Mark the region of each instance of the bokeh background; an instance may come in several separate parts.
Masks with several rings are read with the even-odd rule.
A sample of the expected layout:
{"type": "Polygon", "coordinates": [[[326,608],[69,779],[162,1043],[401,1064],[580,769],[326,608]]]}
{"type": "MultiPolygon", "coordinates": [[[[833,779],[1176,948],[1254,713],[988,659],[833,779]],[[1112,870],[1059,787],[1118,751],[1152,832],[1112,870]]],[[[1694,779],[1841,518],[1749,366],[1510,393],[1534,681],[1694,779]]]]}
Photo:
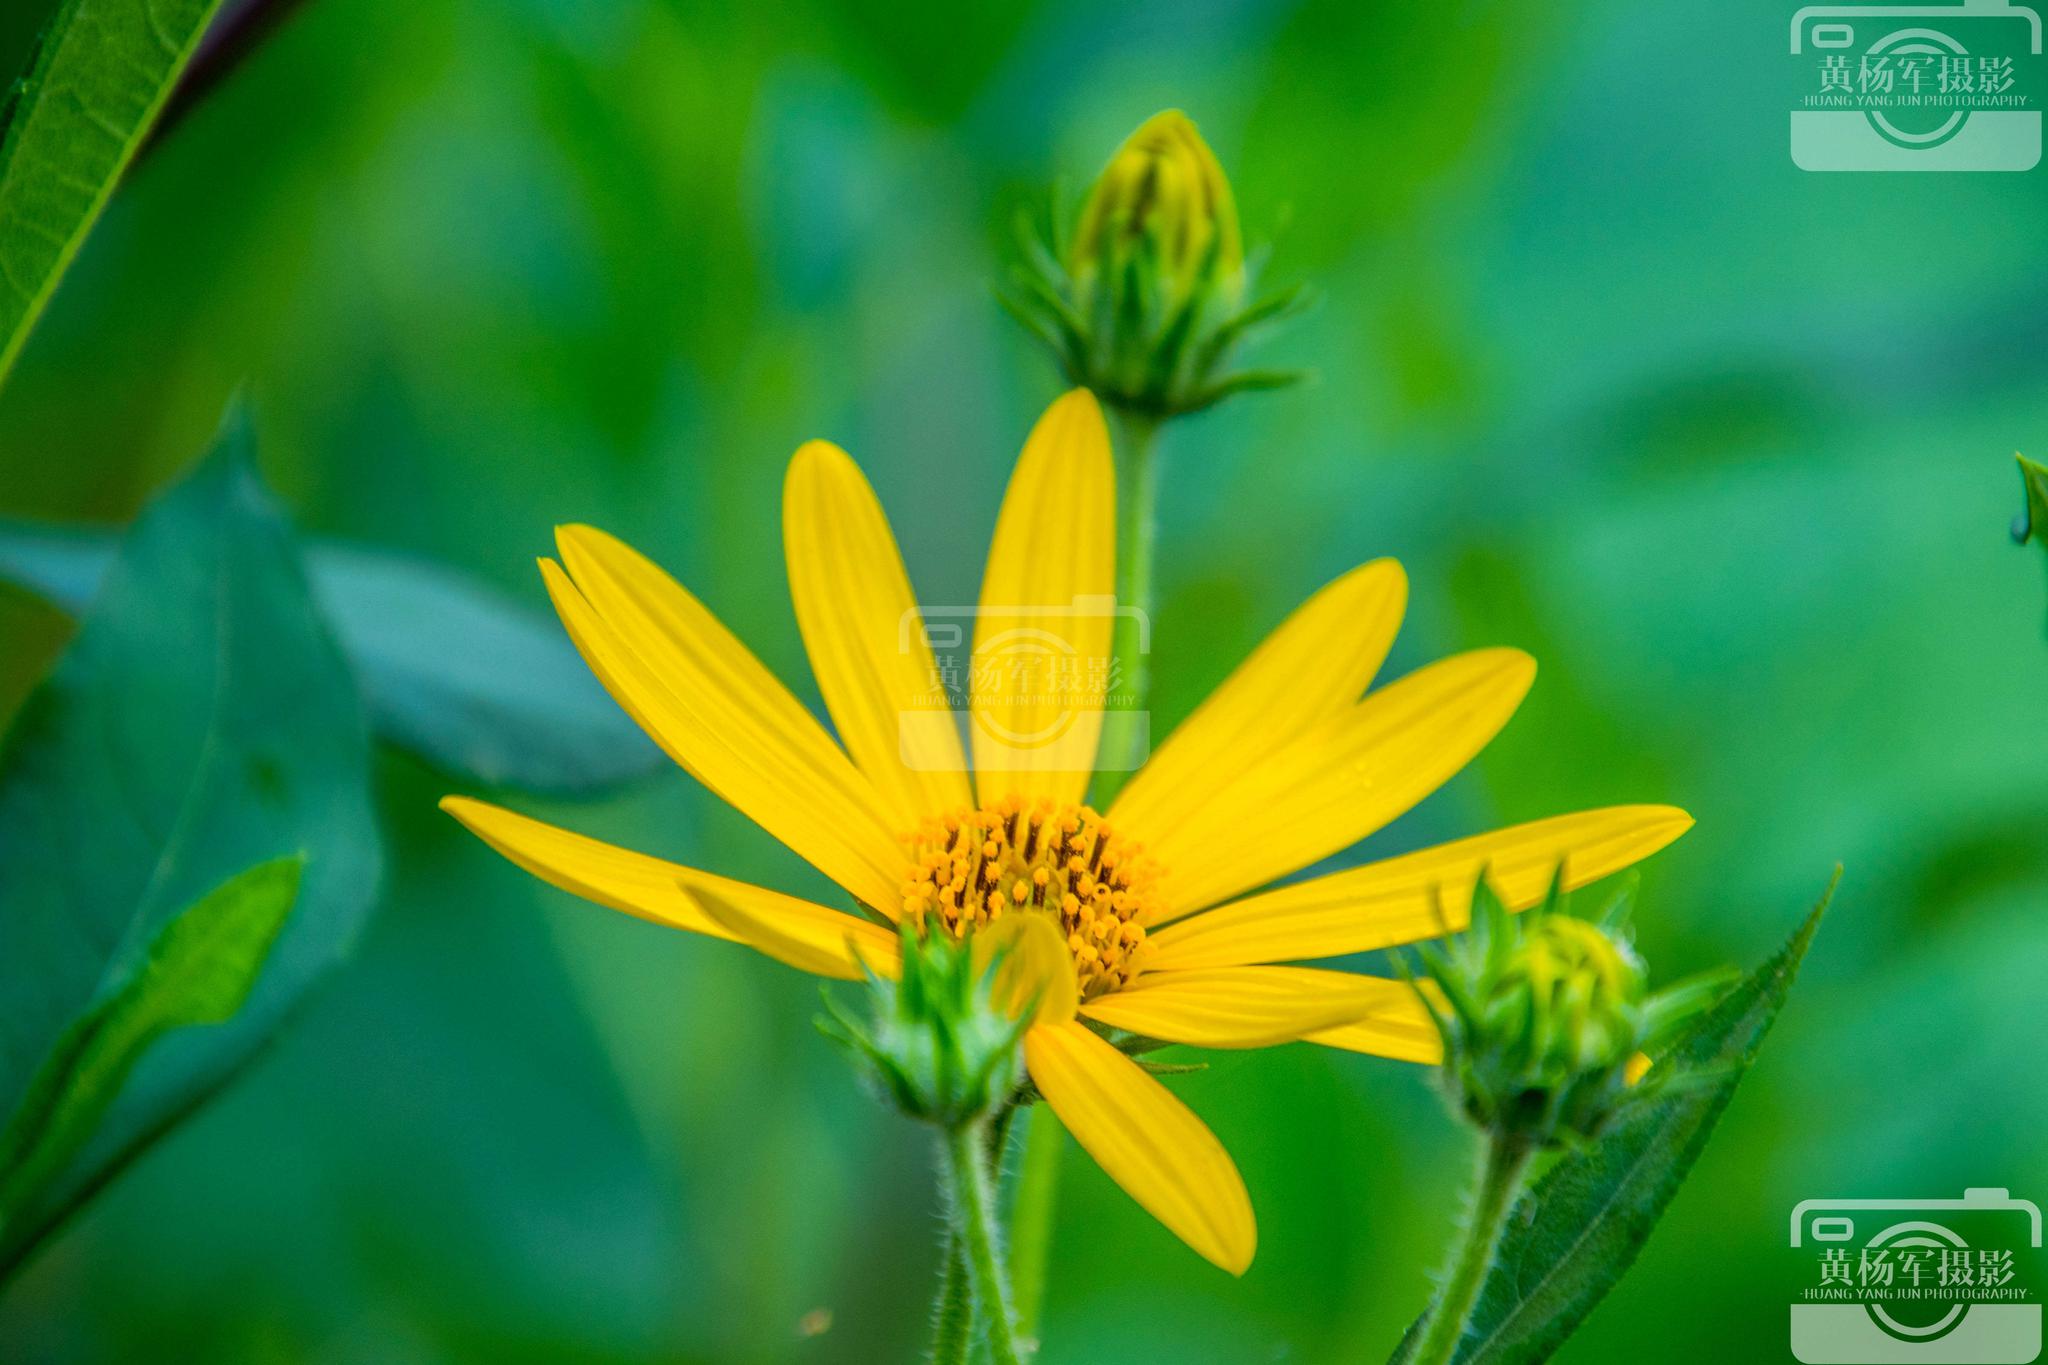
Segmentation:
{"type": "MultiPolygon", "coordinates": [[[[990,300],[1014,212],[1057,175],[1081,186],[1128,129],[1159,106],[1186,107],[1222,154],[1275,281],[1312,281],[1321,306],[1259,358],[1318,370],[1314,386],[1238,401],[1170,432],[1155,657],[1158,724],[1179,718],[1298,598],[1367,556],[1405,560],[1414,602],[1391,671],[1467,646],[1512,642],[1540,657],[1538,686],[1508,733],[1454,784],[1365,847],[1374,855],[1583,805],[1666,799],[1696,812],[1699,828],[1647,871],[1639,940],[1661,976],[1768,954],[1843,861],[1842,897],[1770,1046],[1636,1270],[1560,1358],[1576,1362],[1784,1360],[1785,1291],[1772,1271],[1791,1204],[1812,1195],[1941,1195],[1988,1183],[2048,1198],[2040,1000],[2048,958],[2048,661],[2041,562],[2005,538],[2020,497],[2010,453],[2048,446],[2048,175],[1802,175],[1785,153],[1785,6],[1198,0],[1137,6],[793,2],[743,8],[666,0],[314,0],[146,157],[91,240],[0,400],[0,514],[121,521],[194,457],[237,384],[257,400],[265,470],[304,527],[445,559],[545,610],[532,562],[558,520],[601,523],[666,561],[813,701],[780,565],[779,478],[799,439],[827,435],[861,458],[893,515],[924,598],[970,602],[1008,464],[1057,377],[990,300]]],[[[0,1302],[0,1357],[16,1362],[903,1361],[922,1341],[937,1222],[921,1135],[872,1103],[813,1025],[815,985],[766,961],[576,903],[503,865],[432,808],[447,781],[389,756],[378,780],[393,862],[373,932],[266,1060],[111,1191],[0,1302]]],[[[1069,1147],[1045,1329],[1048,1361],[1378,1361],[1424,1302],[1470,1146],[1416,1068],[1301,1047],[1231,1056],[1176,1084],[1235,1152],[1260,1212],[1261,1254],[1241,1282],[1201,1264],[1069,1147]]],[[[594,802],[516,804],[653,851],[815,892],[817,877],[675,772],[594,802]]],[[[69,624],[25,595],[0,589],[0,714],[56,656],[69,624]]],[[[0,15],[0,63],[14,70],[50,4],[12,0],[0,15]]]]}

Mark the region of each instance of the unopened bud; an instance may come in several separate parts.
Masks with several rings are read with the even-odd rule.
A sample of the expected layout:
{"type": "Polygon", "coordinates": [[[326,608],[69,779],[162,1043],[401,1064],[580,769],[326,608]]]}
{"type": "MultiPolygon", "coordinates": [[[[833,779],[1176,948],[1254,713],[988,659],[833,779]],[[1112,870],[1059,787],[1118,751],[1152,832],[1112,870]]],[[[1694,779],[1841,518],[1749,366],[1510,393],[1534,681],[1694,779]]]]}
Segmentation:
{"type": "Polygon", "coordinates": [[[1537,1146],[1596,1137],[1624,1108],[1653,1092],[1648,1055],[1712,1002],[1729,978],[1716,972],[1653,994],[1643,964],[1625,935],[1625,898],[1597,922],[1573,916],[1560,889],[1521,916],[1511,915],[1484,882],[1475,890],[1470,927],[1418,952],[1424,975],[1417,985],[1444,1038],[1445,1056],[1442,1078],[1453,1102],[1471,1121],[1490,1132],[1537,1146]]]}
{"type": "Polygon", "coordinates": [[[1154,283],[1158,306],[1170,311],[1182,305],[1199,285],[1209,287],[1222,302],[1234,306],[1243,296],[1243,249],[1234,197],[1222,167],[1191,121],[1178,110],[1167,110],[1148,119],[1114,154],[1097,179],[1084,208],[1069,254],[1069,269],[1084,301],[1098,288],[1115,288],[1135,268],[1154,283]]]}
{"type": "Polygon", "coordinates": [[[1004,298],[1013,313],[1054,351],[1070,382],[1091,389],[1108,406],[1149,423],[1209,407],[1234,393],[1289,384],[1300,375],[1278,371],[1231,371],[1231,360],[1248,333],[1293,311],[1303,297],[1299,289],[1246,304],[1250,281],[1234,194],[1221,165],[1190,119],[1176,109],[1149,118],[1112,156],[1093,185],[1071,234],[1026,222],[1013,292],[1004,298]]]}
{"type": "Polygon", "coordinates": [[[893,979],[868,972],[869,1017],[852,1016],[828,993],[821,1030],[854,1052],[881,1093],[906,1115],[952,1129],[972,1122],[1010,1100],[1024,1080],[1021,1038],[1038,1016],[1048,991],[1074,990],[1064,948],[1047,920],[1017,915],[961,941],[936,928],[924,930],[907,921],[899,927],[901,970],[893,979]],[[1046,964],[1055,961],[1063,975],[1049,973],[1046,964]]]}

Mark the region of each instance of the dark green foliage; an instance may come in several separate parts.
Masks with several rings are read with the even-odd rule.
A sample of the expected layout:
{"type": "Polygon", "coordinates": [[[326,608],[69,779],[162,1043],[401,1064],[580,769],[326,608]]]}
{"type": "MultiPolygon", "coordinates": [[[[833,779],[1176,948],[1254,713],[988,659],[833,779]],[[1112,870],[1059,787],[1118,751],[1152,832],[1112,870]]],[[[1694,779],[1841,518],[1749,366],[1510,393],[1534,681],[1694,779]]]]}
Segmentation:
{"type": "Polygon", "coordinates": [[[376,895],[382,856],[369,802],[367,737],[352,679],[308,593],[290,532],[254,476],[245,422],[232,416],[218,451],[139,519],[70,649],[25,706],[0,756],[0,1108],[13,1113],[83,1018],[117,1000],[177,938],[165,935],[183,911],[253,864],[304,854],[296,907],[235,1018],[144,1054],[92,1139],[11,1210],[4,1260],[8,1262],[138,1150],[242,1068],[354,940],[376,895]]]}
{"type": "MultiPolygon", "coordinates": [[[[539,617],[445,567],[354,546],[327,544],[310,546],[305,555],[313,590],[360,680],[372,724],[379,735],[461,780],[542,792],[583,793],[662,769],[667,759],[603,692],[554,620],[539,617]]],[[[89,604],[115,549],[106,532],[0,523],[0,576],[32,588],[73,613],[89,604]]]]}

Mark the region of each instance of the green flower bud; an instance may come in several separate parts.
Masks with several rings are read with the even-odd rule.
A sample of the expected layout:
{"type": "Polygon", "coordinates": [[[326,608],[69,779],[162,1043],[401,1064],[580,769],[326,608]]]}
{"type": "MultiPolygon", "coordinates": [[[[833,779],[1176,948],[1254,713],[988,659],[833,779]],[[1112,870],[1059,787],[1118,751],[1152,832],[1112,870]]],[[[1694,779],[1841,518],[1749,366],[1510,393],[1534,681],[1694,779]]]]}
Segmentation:
{"type": "Polygon", "coordinates": [[[926,933],[907,921],[899,926],[902,966],[894,980],[868,972],[869,1018],[855,1018],[827,993],[828,1017],[818,1020],[821,1030],[853,1051],[882,1095],[906,1115],[950,1129],[969,1124],[1013,1098],[1025,1079],[1020,1040],[1034,1021],[1049,977],[1044,966],[1053,948],[1064,964],[1065,944],[1042,945],[1032,940],[1033,934],[1054,932],[1042,919],[1019,917],[1003,933],[992,929],[959,940],[936,928],[926,933]]]}
{"type": "Polygon", "coordinates": [[[1160,309],[1175,311],[1205,282],[1225,304],[1236,305],[1243,291],[1243,253],[1234,197],[1220,164],[1191,121],[1178,110],[1167,110],[1148,119],[1115,153],[1094,184],[1069,251],[1068,269],[1084,302],[1099,288],[1117,288],[1135,269],[1153,286],[1160,309]]]}
{"type": "Polygon", "coordinates": [[[1176,109],[1154,115],[1124,142],[1099,175],[1069,236],[1056,221],[1048,232],[1026,222],[1014,291],[1003,299],[1012,312],[1053,350],[1070,382],[1093,390],[1104,403],[1149,423],[1205,408],[1236,392],[1288,384],[1300,376],[1287,372],[1229,371],[1229,362],[1248,332],[1293,310],[1302,298],[1299,290],[1245,304],[1250,282],[1234,195],[1220,164],[1189,119],[1176,109]]]}
{"type": "Polygon", "coordinates": [[[1643,964],[1626,936],[1627,897],[1619,898],[1598,923],[1572,915],[1559,887],[1539,906],[1513,916],[1484,882],[1475,890],[1470,926],[1439,944],[1418,949],[1423,975],[1417,986],[1443,1037],[1446,1058],[1440,1075],[1452,1101],[1468,1119],[1488,1132],[1537,1147],[1597,1137],[1623,1110],[1659,1091],[1671,1078],[1655,1074],[1647,1057],[1718,996],[1730,976],[1715,972],[1653,994],[1643,964]]]}

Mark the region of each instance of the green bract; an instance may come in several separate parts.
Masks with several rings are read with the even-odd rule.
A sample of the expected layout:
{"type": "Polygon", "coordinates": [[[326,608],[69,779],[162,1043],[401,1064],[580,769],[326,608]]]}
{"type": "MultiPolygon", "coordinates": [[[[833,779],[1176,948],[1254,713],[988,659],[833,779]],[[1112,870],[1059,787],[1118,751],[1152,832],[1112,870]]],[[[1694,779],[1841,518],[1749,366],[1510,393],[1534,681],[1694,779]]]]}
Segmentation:
{"type": "Polygon", "coordinates": [[[976,953],[972,945],[936,930],[926,933],[906,922],[899,929],[903,967],[897,980],[867,973],[873,1010],[868,1022],[852,1016],[828,993],[825,998],[830,1017],[819,1020],[821,1031],[852,1049],[880,1090],[902,1113],[952,1130],[994,1111],[1017,1091],[1024,1077],[1020,1042],[1033,1017],[1031,1010],[1013,1011],[998,986],[1005,958],[976,953]]]}

